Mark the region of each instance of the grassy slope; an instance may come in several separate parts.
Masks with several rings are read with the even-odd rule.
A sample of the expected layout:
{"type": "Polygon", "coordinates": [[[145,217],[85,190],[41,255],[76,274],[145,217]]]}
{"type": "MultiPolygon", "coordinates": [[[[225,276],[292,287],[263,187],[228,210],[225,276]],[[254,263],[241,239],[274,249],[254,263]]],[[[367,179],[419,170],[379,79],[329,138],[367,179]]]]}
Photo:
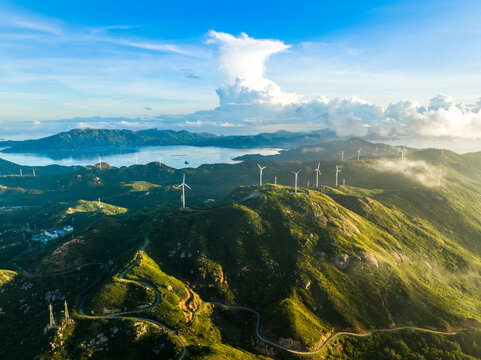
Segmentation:
{"type": "MultiPolygon", "coordinates": [[[[415,188],[397,194],[386,191],[373,191],[344,187],[339,190],[324,188],[322,192],[303,189],[296,197],[289,188],[263,189],[261,195],[244,203],[233,203],[214,210],[158,217],[152,227],[154,257],[162,262],[168,271],[192,282],[200,293],[208,297],[234,301],[254,307],[264,313],[264,328],[276,337],[290,338],[301,347],[313,348],[334,327],[368,329],[407,323],[445,328],[460,325],[465,319],[472,318],[481,321],[479,314],[481,309],[479,259],[461,239],[464,234],[446,235],[441,227],[443,212],[454,209],[461,193],[450,189],[434,190],[415,188]],[[416,200],[432,207],[415,218],[406,210],[416,205],[416,200]],[[335,265],[337,254],[349,255],[349,264],[344,270],[335,265]],[[441,218],[436,217],[441,210],[441,218]]],[[[458,232],[476,216],[471,213],[456,219],[458,232]]],[[[233,195],[239,199],[253,191],[247,188],[233,195]]],[[[468,228],[463,236],[471,236],[479,230],[468,228]]]]}

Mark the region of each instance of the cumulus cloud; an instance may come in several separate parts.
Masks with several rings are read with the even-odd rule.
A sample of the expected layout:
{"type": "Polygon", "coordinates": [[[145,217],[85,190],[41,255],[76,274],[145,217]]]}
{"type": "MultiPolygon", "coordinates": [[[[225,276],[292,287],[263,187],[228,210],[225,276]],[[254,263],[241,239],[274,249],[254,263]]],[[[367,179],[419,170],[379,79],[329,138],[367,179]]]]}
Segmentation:
{"type": "Polygon", "coordinates": [[[282,92],[278,84],[264,77],[265,67],[265,63],[271,55],[287,50],[290,46],[278,40],[262,39],[255,39],[250,37],[244,33],[237,37],[230,34],[213,31],[209,31],[209,43],[213,43],[218,45],[219,53],[219,68],[227,77],[225,84],[216,91],[221,105],[232,104],[247,104],[256,103],[279,104],[284,105],[299,102],[300,96],[296,94],[282,92]]]}
{"type": "Polygon", "coordinates": [[[250,123],[245,119],[259,119],[259,123],[252,122],[251,125],[266,128],[275,125],[291,128],[297,124],[300,130],[328,128],[336,132],[340,137],[361,136],[374,138],[421,137],[475,139],[481,138],[481,100],[469,105],[458,103],[448,96],[438,95],[432,98],[428,106],[423,106],[414,100],[404,100],[385,106],[370,103],[358,97],[329,99],[322,95],[307,101],[297,94],[283,92],[275,82],[265,77],[265,63],[270,56],[288,50],[290,46],[279,40],[265,39],[254,39],[243,33],[239,36],[213,31],[209,31],[209,42],[217,45],[220,71],[225,75],[225,83],[216,90],[219,97],[219,107],[212,111],[194,113],[194,117],[201,117],[203,122],[209,121],[214,122],[227,118],[233,123],[250,123]]]}

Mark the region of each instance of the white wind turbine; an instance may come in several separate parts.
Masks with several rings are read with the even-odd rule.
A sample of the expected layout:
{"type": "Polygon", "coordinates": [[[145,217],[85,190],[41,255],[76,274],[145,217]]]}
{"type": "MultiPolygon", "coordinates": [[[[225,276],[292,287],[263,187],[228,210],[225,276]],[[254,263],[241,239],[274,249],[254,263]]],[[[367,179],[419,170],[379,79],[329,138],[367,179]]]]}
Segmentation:
{"type": "Polygon", "coordinates": [[[357,161],[360,161],[361,148],[360,147],[357,151],[358,156],[357,157],[357,161]]]}
{"type": "Polygon", "coordinates": [[[341,161],[344,161],[344,151],[341,151],[341,161]]]}
{"type": "Polygon", "coordinates": [[[263,178],[262,177],[263,173],[263,169],[264,169],[268,166],[261,167],[258,163],[257,165],[259,168],[260,174],[260,178],[259,183],[262,188],[262,182],[263,178]]]}
{"type": "Polygon", "coordinates": [[[318,187],[318,179],[321,174],[320,167],[320,163],[318,163],[318,167],[314,170],[316,173],[316,187],[318,187]]]}
{"type": "Polygon", "coordinates": [[[102,170],[102,161],[100,155],[98,156],[99,162],[99,169],[102,170]]]}
{"type": "Polygon", "coordinates": [[[298,179],[298,175],[302,169],[300,169],[300,170],[296,172],[292,171],[292,172],[295,176],[295,193],[297,193],[297,187],[298,179]]]}
{"type": "Polygon", "coordinates": [[[336,177],[335,186],[338,187],[338,175],[341,171],[338,165],[336,165],[336,177]]]}
{"type": "Polygon", "coordinates": [[[188,187],[186,188],[191,189],[185,182],[185,172],[183,175],[183,182],[179,185],[174,187],[177,189],[182,188],[182,198],[183,208],[185,208],[185,187],[188,187]]]}

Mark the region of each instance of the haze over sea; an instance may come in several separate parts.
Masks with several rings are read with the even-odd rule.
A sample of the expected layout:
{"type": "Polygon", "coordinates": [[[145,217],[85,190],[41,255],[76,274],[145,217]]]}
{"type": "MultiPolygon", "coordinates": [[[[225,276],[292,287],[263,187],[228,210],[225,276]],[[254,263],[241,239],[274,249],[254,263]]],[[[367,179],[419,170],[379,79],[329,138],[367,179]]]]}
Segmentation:
{"type": "Polygon", "coordinates": [[[280,149],[268,148],[260,148],[238,149],[215,147],[202,147],[177,145],[175,146],[163,146],[132,148],[121,148],[100,150],[67,152],[63,153],[58,151],[50,153],[1,153],[0,158],[22,165],[29,166],[42,166],[56,164],[65,166],[78,165],[86,166],[95,164],[99,162],[98,156],[101,156],[102,161],[116,167],[127,166],[137,164],[146,164],[150,162],[157,161],[162,157],[162,163],[174,168],[197,167],[203,164],[224,163],[237,163],[233,159],[239,156],[247,154],[254,154],[271,155],[279,153],[280,149]]]}

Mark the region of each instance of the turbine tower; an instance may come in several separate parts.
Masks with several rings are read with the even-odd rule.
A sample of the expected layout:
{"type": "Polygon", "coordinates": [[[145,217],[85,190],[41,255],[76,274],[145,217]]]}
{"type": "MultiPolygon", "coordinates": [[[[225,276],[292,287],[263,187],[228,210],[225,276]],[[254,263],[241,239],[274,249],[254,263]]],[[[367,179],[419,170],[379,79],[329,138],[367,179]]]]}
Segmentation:
{"type": "Polygon", "coordinates": [[[358,156],[357,157],[357,161],[360,161],[361,148],[360,147],[357,151],[358,156]]]}
{"type": "Polygon", "coordinates": [[[35,169],[33,167],[32,171],[33,177],[36,177],[35,169]]]}
{"type": "Polygon", "coordinates": [[[319,187],[318,182],[319,177],[321,174],[320,167],[320,163],[318,163],[318,167],[314,170],[316,173],[316,187],[319,187]]]}
{"type": "Polygon", "coordinates": [[[259,183],[262,188],[262,180],[263,168],[264,170],[267,166],[262,167],[258,164],[257,164],[259,168],[260,172],[260,178],[259,183]]]}
{"type": "Polygon", "coordinates": [[[377,158],[378,156],[378,145],[376,145],[375,157],[377,158]]]}
{"type": "Polygon", "coordinates": [[[48,329],[54,328],[56,325],[53,313],[53,308],[51,302],[49,305],[49,310],[50,318],[49,322],[48,329]]]}
{"type": "Polygon", "coordinates": [[[183,208],[185,208],[185,187],[188,187],[186,188],[191,189],[185,182],[185,172],[183,175],[183,182],[179,185],[174,187],[177,189],[182,188],[182,200],[183,208]]]}
{"type": "Polygon", "coordinates": [[[102,170],[102,161],[100,155],[98,156],[99,162],[99,169],[102,170]]]}
{"type": "Polygon", "coordinates": [[[70,318],[69,312],[68,309],[67,302],[65,299],[64,304],[64,323],[69,324],[69,323],[73,323],[73,319],[70,318]]]}
{"type": "Polygon", "coordinates": [[[338,175],[341,171],[338,165],[336,165],[336,176],[335,187],[338,187],[338,175]]]}
{"type": "Polygon", "coordinates": [[[292,171],[292,172],[295,176],[295,193],[297,193],[297,187],[298,179],[298,175],[302,169],[300,169],[300,170],[296,172],[292,171]]]}
{"type": "Polygon", "coordinates": [[[341,161],[344,161],[344,151],[341,151],[341,161]]]}

